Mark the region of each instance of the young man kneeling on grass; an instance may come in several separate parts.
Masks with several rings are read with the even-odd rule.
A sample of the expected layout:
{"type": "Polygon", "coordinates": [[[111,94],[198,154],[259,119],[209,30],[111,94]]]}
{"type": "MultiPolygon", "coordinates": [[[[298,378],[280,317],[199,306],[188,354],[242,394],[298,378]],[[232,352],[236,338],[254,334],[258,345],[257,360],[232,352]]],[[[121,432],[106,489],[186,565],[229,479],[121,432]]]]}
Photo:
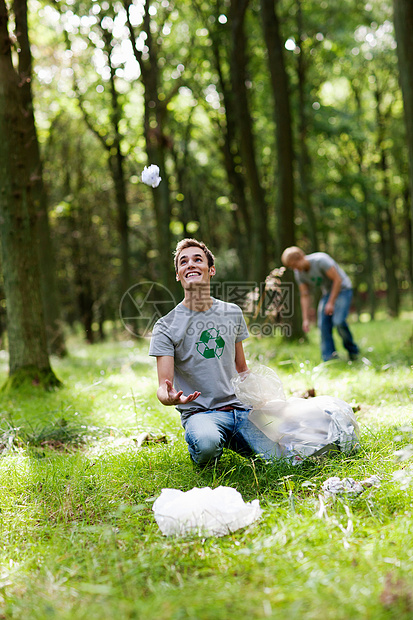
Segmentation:
{"type": "Polygon", "coordinates": [[[184,298],[170,313],[158,320],[154,327],[149,354],[156,357],[159,385],[157,396],[162,404],[175,406],[180,413],[190,456],[197,465],[216,464],[225,447],[245,456],[260,455],[268,459],[275,455],[275,445],[248,418],[248,408],[235,396],[231,381],[231,377],[248,370],[242,342],[249,335],[241,309],[237,306],[211,297],[210,282],[215,273],[214,256],[203,242],[187,238],[178,243],[175,253],[175,264],[176,278],[183,286],[184,298]]]}

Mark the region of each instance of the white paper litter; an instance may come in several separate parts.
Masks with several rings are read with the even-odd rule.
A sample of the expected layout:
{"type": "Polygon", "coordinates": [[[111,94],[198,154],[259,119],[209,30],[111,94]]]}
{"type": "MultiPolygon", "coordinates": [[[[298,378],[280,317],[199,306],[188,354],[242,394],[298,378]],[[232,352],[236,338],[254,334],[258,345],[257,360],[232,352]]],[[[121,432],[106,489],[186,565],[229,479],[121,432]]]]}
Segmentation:
{"type": "Polygon", "coordinates": [[[153,510],[156,521],[162,533],[167,536],[177,535],[196,534],[200,536],[222,536],[248,525],[260,518],[262,512],[257,499],[249,503],[245,503],[241,495],[235,488],[220,486],[214,489],[207,487],[200,488],[196,487],[186,492],[171,488],[162,489],[161,494],[153,504],[153,510]]]}
{"type": "Polygon", "coordinates": [[[319,396],[307,399],[293,397],[286,399],[284,393],[281,380],[274,371],[264,366],[259,366],[253,371],[236,376],[232,381],[235,394],[240,401],[252,407],[248,417],[274,444],[274,456],[286,458],[295,465],[307,457],[319,455],[332,449],[339,449],[347,453],[358,444],[358,427],[352,407],[344,401],[335,397],[319,396]]]}
{"type": "Polygon", "coordinates": [[[145,166],[142,172],[141,177],[142,182],[154,188],[158,187],[162,179],[159,175],[160,170],[158,166],[154,164],[147,167],[145,166]]]}
{"type": "Polygon", "coordinates": [[[347,495],[356,496],[362,493],[367,488],[376,487],[380,487],[381,484],[379,476],[373,475],[363,481],[357,481],[352,478],[345,478],[341,479],[335,476],[328,479],[323,483],[322,488],[325,499],[338,495],[347,495]]]}

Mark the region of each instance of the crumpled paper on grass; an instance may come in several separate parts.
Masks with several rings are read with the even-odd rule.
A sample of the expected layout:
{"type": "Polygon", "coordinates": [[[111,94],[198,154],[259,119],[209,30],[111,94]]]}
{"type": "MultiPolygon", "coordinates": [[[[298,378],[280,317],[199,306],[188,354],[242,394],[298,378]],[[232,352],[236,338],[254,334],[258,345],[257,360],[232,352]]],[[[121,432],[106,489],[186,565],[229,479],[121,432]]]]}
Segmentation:
{"type": "Polygon", "coordinates": [[[274,456],[287,458],[291,463],[296,464],[310,456],[318,456],[330,450],[339,449],[346,453],[358,445],[358,426],[352,407],[343,400],[329,396],[319,396],[307,399],[293,397],[286,399],[281,381],[276,372],[264,366],[259,366],[252,371],[241,373],[231,380],[238,400],[253,408],[249,414],[249,419],[270,439],[274,442],[274,456]]]}
{"type": "Polygon", "coordinates": [[[153,510],[156,521],[162,533],[167,536],[194,534],[201,536],[222,536],[248,525],[260,518],[262,512],[257,499],[245,504],[241,495],[235,488],[220,486],[214,489],[207,487],[200,488],[196,487],[186,492],[171,488],[162,489],[161,494],[153,504],[153,510]]]}
{"type": "Polygon", "coordinates": [[[363,481],[357,481],[352,478],[345,478],[341,479],[337,476],[331,477],[324,481],[322,488],[323,494],[326,499],[330,497],[344,495],[356,496],[361,494],[366,488],[376,487],[380,487],[381,484],[379,476],[373,475],[363,481]]]}

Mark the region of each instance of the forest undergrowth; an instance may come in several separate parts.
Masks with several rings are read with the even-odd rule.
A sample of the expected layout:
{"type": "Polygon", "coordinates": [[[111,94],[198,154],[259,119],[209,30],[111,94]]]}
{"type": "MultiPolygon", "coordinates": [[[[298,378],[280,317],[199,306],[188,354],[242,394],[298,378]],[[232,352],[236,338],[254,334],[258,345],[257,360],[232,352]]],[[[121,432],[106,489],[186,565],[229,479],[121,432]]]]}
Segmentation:
{"type": "MultiPolygon", "coordinates": [[[[308,391],[340,397],[353,405],[360,427],[360,451],[351,455],[339,454],[293,466],[281,461],[269,465],[257,459],[246,459],[227,451],[215,469],[199,471],[190,462],[177,412],[157,402],[155,361],[148,357],[148,341],[117,340],[89,346],[74,337],[69,342],[69,357],[52,362],[63,388],[46,393],[35,386],[0,395],[0,618],[64,619],[151,618],[166,620],[224,620],[242,615],[252,619],[279,618],[304,619],[411,618],[413,614],[413,441],[412,316],[407,314],[400,319],[351,324],[362,350],[359,361],[349,362],[341,350],[339,360],[321,364],[317,331],[312,329],[308,342],[295,344],[271,338],[250,338],[244,347],[251,366],[262,363],[278,371],[287,395],[304,396],[308,391]],[[187,489],[221,485],[235,487],[247,502],[257,498],[263,511],[260,521],[222,537],[164,537],[155,520],[151,506],[163,488],[187,489]],[[379,486],[368,488],[358,496],[322,497],[322,483],[331,476],[361,481],[372,475],[380,477],[379,486]]],[[[7,355],[0,353],[0,380],[7,376],[7,355]]]]}

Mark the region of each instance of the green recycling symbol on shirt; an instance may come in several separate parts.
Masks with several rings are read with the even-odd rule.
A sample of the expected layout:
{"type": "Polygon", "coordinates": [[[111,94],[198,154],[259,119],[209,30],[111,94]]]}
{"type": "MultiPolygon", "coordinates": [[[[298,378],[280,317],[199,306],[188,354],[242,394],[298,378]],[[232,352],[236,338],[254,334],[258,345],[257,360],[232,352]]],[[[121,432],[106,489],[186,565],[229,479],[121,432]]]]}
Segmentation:
{"type": "Polygon", "coordinates": [[[216,357],[218,358],[222,355],[225,346],[225,342],[219,334],[219,330],[215,328],[211,328],[202,332],[196,345],[197,350],[204,358],[209,359],[216,357]]]}
{"type": "Polygon", "coordinates": [[[323,278],[320,276],[314,276],[316,277],[311,277],[311,281],[315,283],[317,285],[321,285],[323,281],[323,278]]]}

